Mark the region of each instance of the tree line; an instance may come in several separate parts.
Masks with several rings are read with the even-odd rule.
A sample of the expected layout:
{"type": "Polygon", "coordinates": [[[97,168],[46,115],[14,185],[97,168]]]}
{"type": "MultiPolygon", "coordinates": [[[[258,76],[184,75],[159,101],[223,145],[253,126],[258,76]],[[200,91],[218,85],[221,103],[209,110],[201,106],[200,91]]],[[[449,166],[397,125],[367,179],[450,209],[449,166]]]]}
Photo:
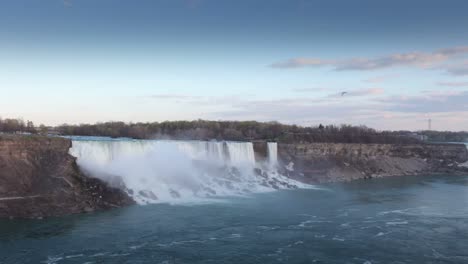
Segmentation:
{"type": "Polygon", "coordinates": [[[275,122],[240,121],[218,121],[197,120],[193,121],[172,121],[144,123],[104,122],[106,123],[71,125],[61,125],[56,128],[59,133],[63,135],[94,136],[119,137],[125,137],[139,139],[181,139],[204,140],[233,140],[240,141],[269,140],[283,142],[326,142],[349,143],[388,143],[401,144],[420,143],[418,139],[398,132],[384,131],[379,131],[363,126],[340,125],[342,126],[328,125],[308,126],[288,125],[275,122]]]}
{"type": "Polygon", "coordinates": [[[10,118],[4,119],[0,118],[0,132],[7,133],[36,133],[47,134],[51,133],[70,136],[100,136],[116,138],[121,137],[139,139],[181,139],[204,140],[228,140],[243,141],[268,140],[289,143],[327,142],[346,143],[376,143],[403,144],[420,143],[423,135],[427,141],[450,142],[457,142],[468,141],[468,132],[457,132],[421,131],[416,134],[409,131],[380,131],[364,126],[340,125],[324,125],[308,126],[288,125],[275,122],[240,121],[209,121],[205,120],[183,121],[173,121],[138,123],[112,122],[72,125],[65,124],[54,127],[36,126],[30,121],[10,118]]]}
{"type": "Polygon", "coordinates": [[[37,133],[37,131],[32,121],[25,121],[21,119],[17,119],[11,118],[4,119],[0,118],[0,132],[9,133],[37,133]]]}

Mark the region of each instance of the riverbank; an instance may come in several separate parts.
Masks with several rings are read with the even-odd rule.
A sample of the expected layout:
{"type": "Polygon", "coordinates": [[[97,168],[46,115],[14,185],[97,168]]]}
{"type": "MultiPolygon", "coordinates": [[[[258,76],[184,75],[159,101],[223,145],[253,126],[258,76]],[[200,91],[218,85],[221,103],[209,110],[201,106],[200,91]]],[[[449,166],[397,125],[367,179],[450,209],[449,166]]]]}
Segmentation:
{"type": "Polygon", "coordinates": [[[99,165],[107,175],[93,175],[91,170],[83,174],[84,167],[80,169],[75,158],[69,154],[72,143],[71,139],[25,135],[0,135],[0,218],[18,217],[27,218],[38,218],[88,212],[126,206],[135,202],[128,194],[156,202],[176,201],[253,193],[267,189],[298,188],[294,181],[310,184],[394,176],[446,174],[454,175],[467,174],[468,150],[464,144],[369,144],[323,143],[269,144],[265,141],[249,142],[205,142],[189,141],[156,145],[149,141],[95,142],[79,152],[87,165],[99,165]],[[192,156],[201,154],[202,160],[191,160],[192,156]],[[111,164],[104,164],[117,157],[122,157],[111,164]],[[116,179],[110,188],[108,179],[116,179]],[[87,177],[88,173],[100,179],[87,177]],[[223,166],[216,167],[219,161],[223,166]]]}
{"type": "Polygon", "coordinates": [[[346,181],[360,179],[410,175],[453,174],[468,174],[468,169],[465,164],[468,160],[468,148],[463,144],[352,144],[330,143],[310,143],[308,144],[278,144],[278,152],[283,168],[282,173],[288,176],[307,183],[327,182],[346,181]]]}
{"type": "Polygon", "coordinates": [[[68,154],[72,142],[66,139],[37,136],[11,135],[0,135],[0,218],[39,218],[49,216],[56,216],[95,211],[128,205],[134,203],[122,190],[111,188],[101,181],[97,179],[87,177],[81,173],[73,157],[68,154]]]}

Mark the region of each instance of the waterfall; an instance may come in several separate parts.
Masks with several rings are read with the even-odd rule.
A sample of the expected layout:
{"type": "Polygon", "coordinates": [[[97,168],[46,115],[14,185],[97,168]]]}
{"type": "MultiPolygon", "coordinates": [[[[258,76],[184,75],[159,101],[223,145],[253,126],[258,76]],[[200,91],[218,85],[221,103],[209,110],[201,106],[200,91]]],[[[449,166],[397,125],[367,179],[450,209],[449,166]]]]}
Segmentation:
{"type": "Polygon", "coordinates": [[[188,155],[193,159],[210,159],[221,162],[226,161],[224,142],[193,141],[174,141],[180,150],[188,155]]]}
{"type": "Polygon", "coordinates": [[[81,138],[73,139],[70,154],[77,158],[77,163],[84,172],[93,177],[99,178],[123,189],[136,201],[140,204],[166,202],[195,202],[222,196],[244,195],[249,193],[269,191],[284,188],[293,188],[304,185],[279,174],[276,170],[277,154],[277,143],[268,143],[268,164],[256,163],[253,145],[251,142],[207,141],[135,140],[101,140],[81,138]]]}
{"type": "MultiPolygon", "coordinates": [[[[461,164],[459,164],[459,166],[466,167],[468,168],[468,161],[465,162],[461,164]]],[[[467,149],[468,151],[468,143],[464,143],[467,149]]]]}
{"type": "Polygon", "coordinates": [[[269,164],[272,166],[276,166],[278,162],[277,145],[277,143],[275,142],[268,142],[267,145],[267,151],[269,164]]]}
{"type": "Polygon", "coordinates": [[[229,155],[229,159],[232,164],[235,165],[248,165],[252,166],[255,165],[255,156],[253,146],[254,145],[250,142],[226,142],[227,147],[229,155]]]}

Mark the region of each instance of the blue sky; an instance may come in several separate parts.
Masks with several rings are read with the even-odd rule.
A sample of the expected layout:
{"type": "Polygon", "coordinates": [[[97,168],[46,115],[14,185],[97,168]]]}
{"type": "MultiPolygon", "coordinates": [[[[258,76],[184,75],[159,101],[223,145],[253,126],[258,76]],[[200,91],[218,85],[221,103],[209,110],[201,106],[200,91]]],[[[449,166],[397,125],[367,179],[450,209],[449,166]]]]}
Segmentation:
{"type": "Polygon", "coordinates": [[[207,0],[112,0],[5,0],[0,5],[0,117],[21,117],[45,124],[78,123],[118,120],[131,122],[194,119],[279,121],[304,125],[351,123],[357,125],[363,124],[380,129],[424,129],[430,117],[435,129],[468,130],[468,21],[466,1],[372,1],[362,0],[340,1],[273,0],[235,1],[207,0]]]}

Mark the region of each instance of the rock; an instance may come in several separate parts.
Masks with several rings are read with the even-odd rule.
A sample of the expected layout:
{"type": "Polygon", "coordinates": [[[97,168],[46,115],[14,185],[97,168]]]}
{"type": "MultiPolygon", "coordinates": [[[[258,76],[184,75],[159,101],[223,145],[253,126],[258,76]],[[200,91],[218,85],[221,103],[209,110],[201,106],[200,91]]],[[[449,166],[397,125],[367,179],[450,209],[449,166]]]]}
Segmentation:
{"type": "Polygon", "coordinates": [[[138,194],[146,198],[148,198],[154,200],[158,200],[158,198],[152,191],[146,190],[142,190],[138,192],[138,194]]]}
{"type": "Polygon", "coordinates": [[[120,189],[110,187],[100,180],[87,177],[79,170],[74,157],[68,154],[72,142],[68,139],[37,136],[5,135],[0,135],[0,187],[0,218],[38,218],[50,216],[57,216],[108,209],[117,206],[123,206],[133,204],[133,200],[120,189]]]}
{"type": "Polygon", "coordinates": [[[262,176],[262,170],[259,168],[254,168],[254,173],[259,176],[262,176]]]}
{"type": "Polygon", "coordinates": [[[172,198],[179,198],[181,197],[180,193],[172,189],[170,189],[170,194],[172,198]]]}
{"type": "Polygon", "coordinates": [[[265,141],[253,141],[252,143],[253,145],[255,156],[256,161],[258,162],[262,162],[266,161],[268,157],[267,142],[265,141]]]}
{"type": "Polygon", "coordinates": [[[458,173],[467,172],[459,165],[454,167],[454,164],[468,164],[468,150],[464,144],[409,144],[405,145],[393,144],[366,144],[322,143],[305,143],[285,144],[279,143],[278,148],[278,153],[280,160],[285,161],[285,174],[289,177],[305,183],[315,183],[337,181],[345,181],[357,179],[369,179],[377,177],[412,175],[425,175],[437,173],[458,173]]]}
{"type": "MultiPolygon", "coordinates": [[[[215,195],[216,195],[216,191],[211,188],[207,187],[202,188],[208,193],[206,194],[215,195]]],[[[231,189],[234,187],[230,186],[228,187],[231,189]]]]}

